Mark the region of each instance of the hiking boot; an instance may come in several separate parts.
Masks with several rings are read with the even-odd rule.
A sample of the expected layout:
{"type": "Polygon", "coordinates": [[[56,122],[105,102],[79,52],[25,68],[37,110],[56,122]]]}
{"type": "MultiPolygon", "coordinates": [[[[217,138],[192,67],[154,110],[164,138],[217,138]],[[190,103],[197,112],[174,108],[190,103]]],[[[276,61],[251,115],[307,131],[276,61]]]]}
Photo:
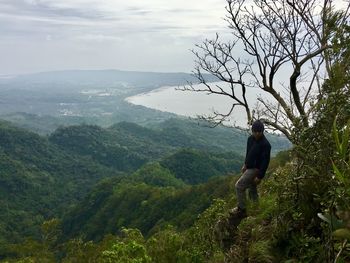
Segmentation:
{"type": "Polygon", "coordinates": [[[247,217],[246,209],[243,209],[239,207],[235,207],[235,208],[229,211],[229,213],[230,217],[234,217],[233,216],[242,218],[247,217]]]}

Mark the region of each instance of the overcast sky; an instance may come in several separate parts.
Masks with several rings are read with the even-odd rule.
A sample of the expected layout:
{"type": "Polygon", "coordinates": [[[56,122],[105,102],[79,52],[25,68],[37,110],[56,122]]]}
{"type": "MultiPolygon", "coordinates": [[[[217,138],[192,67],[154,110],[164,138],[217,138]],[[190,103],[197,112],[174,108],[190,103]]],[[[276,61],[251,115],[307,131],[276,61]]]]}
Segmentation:
{"type": "Polygon", "coordinates": [[[202,42],[206,38],[213,38],[216,32],[227,33],[226,24],[222,19],[225,15],[225,0],[0,0],[0,74],[16,74],[43,71],[71,69],[113,69],[170,72],[190,72],[193,67],[194,57],[190,51],[198,43],[202,42]]]}

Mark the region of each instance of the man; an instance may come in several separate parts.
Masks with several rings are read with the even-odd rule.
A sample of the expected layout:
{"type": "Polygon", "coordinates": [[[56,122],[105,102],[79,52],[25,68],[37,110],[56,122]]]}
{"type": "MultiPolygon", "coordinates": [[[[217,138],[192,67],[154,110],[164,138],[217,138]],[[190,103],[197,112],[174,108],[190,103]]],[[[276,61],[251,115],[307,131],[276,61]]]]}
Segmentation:
{"type": "Polygon", "coordinates": [[[235,186],[238,203],[238,206],[230,212],[244,218],[246,215],[246,190],[249,189],[249,196],[251,200],[257,202],[258,198],[257,185],[259,185],[261,181],[264,177],[269,164],[270,158],[271,146],[270,144],[264,135],[264,127],[263,123],[259,119],[252,124],[252,135],[248,138],[247,143],[247,148],[246,153],[245,162],[242,168],[242,175],[237,182],[235,186]]]}

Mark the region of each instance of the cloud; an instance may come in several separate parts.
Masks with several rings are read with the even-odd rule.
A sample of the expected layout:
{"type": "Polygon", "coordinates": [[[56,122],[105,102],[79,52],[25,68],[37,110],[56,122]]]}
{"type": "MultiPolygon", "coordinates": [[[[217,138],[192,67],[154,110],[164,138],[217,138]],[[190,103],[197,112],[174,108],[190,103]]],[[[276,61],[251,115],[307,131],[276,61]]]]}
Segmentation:
{"type": "Polygon", "coordinates": [[[51,19],[56,22],[60,21],[64,24],[64,20],[68,18],[73,19],[101,20],[107,19],[104,14],[104,13],[93,10],[90,8],[83,8],[63,7],[59,7],[48,2],[43,0],[42,1],[36,0],[3,0],[4,2],[0,6],[0,14],[4,16],[4,15],[13,16],[22,16],[27,18],[31,17],[33,21],[34,20],[46,19],[47,20],[51,19]]]}
{"type": "Polygon", "coordinates": [[[83,34],[85,35],[80,35],[76,36],[75,40],[92,41],[100,42],[111,41],[116,41],[120,42],[123,41],[123,38],[116,36],[112,35],[96,34],[83,34]]]}
{"type": "Polygon", "coordinates": [[[80,68],[89,66],[97,68],[113,68],[130,69],[142,69],[147,70],[147,64],[152,70],[171,71],[179,71],[182,63],[184,70],[188,68],[190,49],[203,38],[208,37],[225,28],[225,24],[221,18],[224,14],[224,6],[225,0],[202,0],[199,5],[197,0],[149,0],[145,1],[133,0],[0,0],[0,40],[2,44],[0,68],[0,74],[13,73],[27,71],[44,71],[45,69],[80,68]]]}
{"type": "Polygon", "coordinates": [[[106,1],[88,0],[14,0],[4,0],[0,6],[0,13],[3,18],[16,19],[22,18],[26,20],[56,24],[68,25],[89,26],[93,23],[97,23],[101,25],[105,22],[112,24],[118,25],[118,23],[127,24],[131,27],[136,24],[142,31],[142,27],[149,27],[155,24],[178,24],[192,26],[199,24],[208,23],[208,13],[204,15],[202,12],[205,5],[200,5],[200,8],[195,8],[187,3],[188,8],[184,8],[178,2],[185,4],[187,1],[182,0],[174,1],[167,1],[151,0],[146,3],[134,0],[124,1],[104,0],[106,1]]]}

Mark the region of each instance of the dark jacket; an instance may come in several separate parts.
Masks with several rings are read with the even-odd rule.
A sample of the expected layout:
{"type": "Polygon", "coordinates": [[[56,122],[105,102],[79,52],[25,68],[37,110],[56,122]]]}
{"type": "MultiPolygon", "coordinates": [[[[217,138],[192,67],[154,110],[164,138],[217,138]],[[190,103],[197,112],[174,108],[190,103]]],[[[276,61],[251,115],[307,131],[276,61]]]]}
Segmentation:
{"type": "Polygon", "coordinates": [[[255,139],[253,135],[252,135],[248,138],[247,143],[247,149],[246,153],[245,164],[247,169],[251,169],[255,168],[259,170],[257,177],[261,179],[264,177],[269,164],[270,158],[271,146],[265,136],[258,140],[255,139]]]}

